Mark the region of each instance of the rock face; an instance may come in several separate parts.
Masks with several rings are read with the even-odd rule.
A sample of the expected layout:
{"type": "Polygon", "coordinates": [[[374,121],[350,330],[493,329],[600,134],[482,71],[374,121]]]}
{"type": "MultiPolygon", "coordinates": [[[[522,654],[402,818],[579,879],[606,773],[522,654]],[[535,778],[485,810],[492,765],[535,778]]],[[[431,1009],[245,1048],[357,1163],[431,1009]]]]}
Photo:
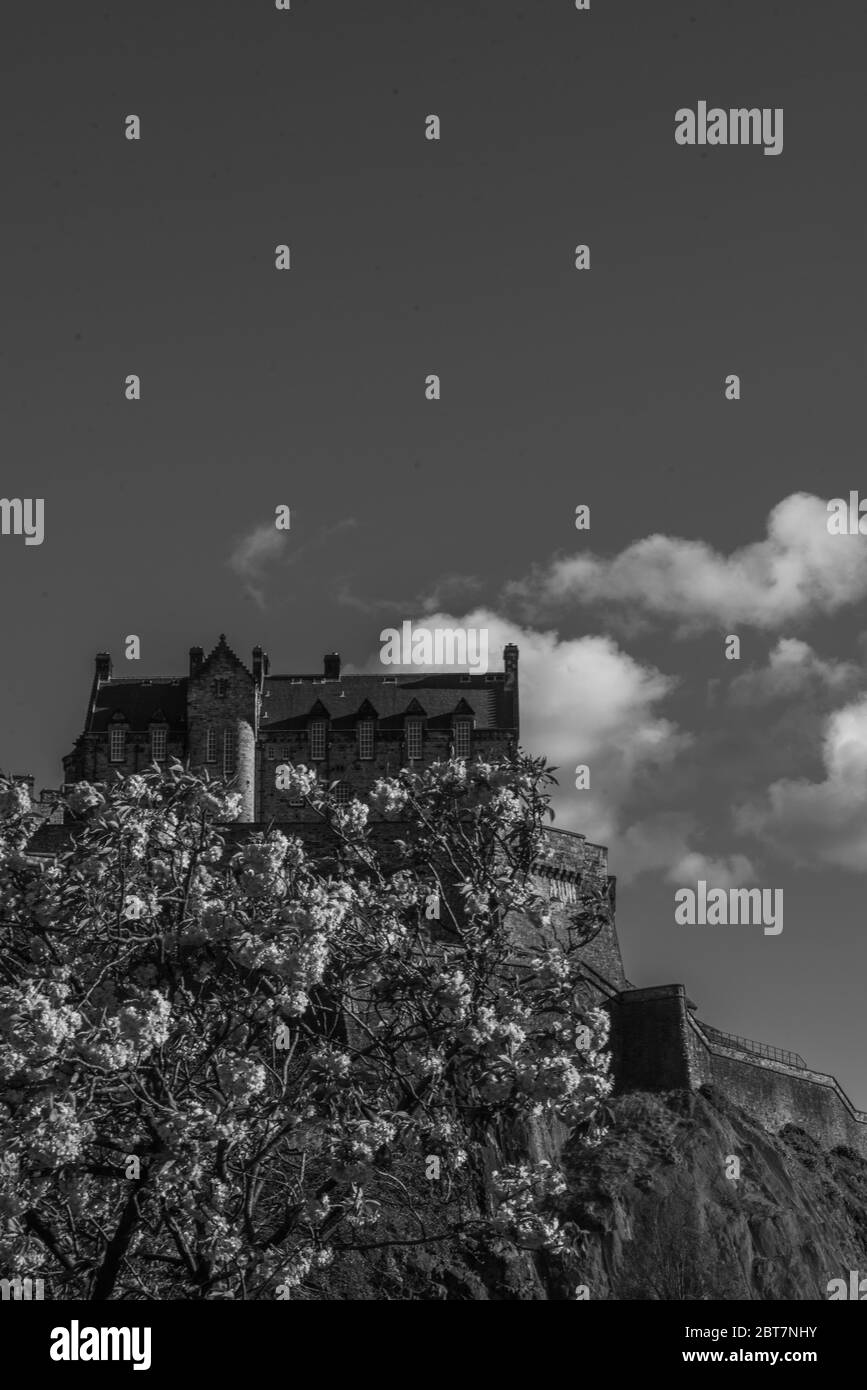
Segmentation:
{"type": "MultiPolygon", "coordinates": [[[[555,1258],[531,1254],[516,1260],[479,1259],[457,1245],[398,1247],[338,1256],[319,1286],[304,1296],[332,1300],[573,1300],[580,1283],[593,1300],[827,1300],[830,1279],[849,1279],[849,1270],[867,1278],[867,1162],[848,1147],[825,1150],[794,1125],[773,1136],[709,1086],[697,1092],[634,1093],[611,1100],[612,1125],[605,1139],[593,1150],[571,1145],[566,1154],[570,1183],[561,1214],[586,1232],[579,1276],[555,1258]],[[740,1160],[740,1178],[729,1178],[733,1157],[740,1160]]],[[[551,1137],[537,1136],[531,1147],[551,1150],[551,1137]]],[[[417,1229],[407,1226],[405,1236],[412,1239],[417,1229]]]]}
{"type": "MultiPolygon", "coordinates": [[[[582,1278],[591,1299],[640,1299],[827,1300],[829,1281],[857,1269],[867,1276],[867,1162],[848,1147],[824,1150],[802,1130],[790,1125],[774,1136],[709,1086],[697,1092],[639,1093],[620,1097],[612,1103],[613,1122],[607,1137],[595,1150],[571,1155],[568,1214],[588,1232],[582,1278]],[[727,1178],[732,1158],[740,1159],[740,1178],[727,1178]]],[[[569,1296],[555,1275],[548,1279],[547,1298],[569,1296]]]]}

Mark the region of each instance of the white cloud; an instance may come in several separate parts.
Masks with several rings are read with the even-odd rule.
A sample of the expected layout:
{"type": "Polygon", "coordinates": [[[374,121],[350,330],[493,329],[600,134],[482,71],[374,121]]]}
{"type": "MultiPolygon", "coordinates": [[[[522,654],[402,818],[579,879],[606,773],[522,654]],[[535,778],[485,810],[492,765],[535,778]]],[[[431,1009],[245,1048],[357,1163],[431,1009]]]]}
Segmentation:
{"type": "Polygon", "coordinates": [[[784,499],[769,513],[766,538],[723,555],[704,542],[656,534],[635,542],[611,559],[581,553],[558,559],[532,573],[528,579],[507,586],[504,597],[518,601],[525,616],[531,619],[566,604],[589,604],[622,611],[625,616],[675,622],[680,636],[739,623],[769,629],[819,614],[828,614],[867,596],[867,550],[861,537],[828,535],[826,502],[812,495],[798,492],[784,499]]]}
{"type": "Polygon", "coordinates": [[[277,529],[274,521],[256,526],[236,543],[227,563],[243,581],[246,592],[261,608],[265,608],[265,582],[268,569],[276,563],[293,564],[337,535],[357,526],[355,518],[347,518],[319,530],[311,539],[297,543],[292,540],[293,533],[277,529]]]}
{"type": "Polygon", "coordinates": [[[622,883],[629,883],[645,872],[662,871],[666,881],[679,886],[689,886],[703,879],[712,886],[725,889],[755,882],[755,870],[749,859],[739,853],[730,857],[712,858],[692,848],[690,842],[696,832],[696,818],[689,812],[666,811],[656,813],[629,826],[616,840],[610,860],[622,883]]]}
{"type": "Polygon", "coordinates": [[[830,715],[825,723],[822,753],[826,776],[820,783],[802,779],[782,779],[770,785],[765,801],[738,807],[734,821],[741,832],[759,835],[796,863],[811,866],[838,866],[857,872],[867,872],[867,697],[862,697],[830,715]]]}
{"type": "Polygon", "coordinates": [[[838,693],[858,679],[861,670],[853,663],[821,659],[807,643],[797,639],[785,638],[779,640],[769,655],[767,666],[747,672],[733,680],[729,688],[729,698],[735,704],[756,706],[779,699],[815,693],[824,690],[838,693]]]}
{"type": "Polygon", "coordinates": [[[277,530],[272,522],[254,528],[239,540],[228,560],[228,564],[243,581],[246,591],[260,607],[264,607],[264,582],[266,569],[285,552],[289,533],[277,530]]]}
{"type": "Polygon", "coordinates": [[[704,880],[710,888],[727,890],[732,887],[742,887],[755,884],[757,875],[751,861],[739,853],[726,858],[715,859],[699,852],[689,851],[664,875],[669,883],[681,886],[690,886],[704,880]]]}

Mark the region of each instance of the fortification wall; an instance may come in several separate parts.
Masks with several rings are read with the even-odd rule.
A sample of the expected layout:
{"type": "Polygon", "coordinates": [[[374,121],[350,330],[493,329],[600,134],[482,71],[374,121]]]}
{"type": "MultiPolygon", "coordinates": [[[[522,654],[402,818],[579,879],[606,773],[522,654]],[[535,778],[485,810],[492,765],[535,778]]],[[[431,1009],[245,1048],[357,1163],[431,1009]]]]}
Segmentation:
{"type": "Polygon", "coordinates": [[[699,1083],[692,1060],[684,987],[680,984],[643,989],[624,990],[610,1005],[612,1023],[611,1038],[613,1073],[617,1091],[691,1089],[699,1083]]]}
{"type": "Polygon", "coordinates": [[[606,890],[611,909],[611,919],[582,953],[582,960],[603,978],[601,994],[606,997],[611,991],[604,988],[606,982],[617,991],[627,986],[615,923],[616,899],[616,878],[608,874],[607,849],[586,840],[583,835],[551,828],[547,832],[548,859],[535,875],[536,886],[551,901],[554,932],[580,900],[585,884],[597,884],[606,890]]]}
{"type": "Polygon", "coordinates": [[[692,1088],[711,1083],[772,1132],[789,1123],[800,1126],[826,1148],[844,1144],[867,1157],[867,1115],[857,1110],[834,1077],[724,1045],[705,1036],[698,1021],[692,1018],[682,984],[622,992],[611,1004],[613,1068],[618,1091],[692,1088]]]}
{"type": "MultiPolygon", "coordinates": [[[[716,1085],[728,1097],[753,1115],[769,1130],[775,1131],[788,1123],[797,1124],[828,1147],[846,1144],[867,1158],[867,1119],[854,1106],[833,1076],[798,1068],[700,1039],[702,1081],[716,1085]]],[[[699,1038],[699,1026],[690,1021],[694,1035],[699,1038]]]]}

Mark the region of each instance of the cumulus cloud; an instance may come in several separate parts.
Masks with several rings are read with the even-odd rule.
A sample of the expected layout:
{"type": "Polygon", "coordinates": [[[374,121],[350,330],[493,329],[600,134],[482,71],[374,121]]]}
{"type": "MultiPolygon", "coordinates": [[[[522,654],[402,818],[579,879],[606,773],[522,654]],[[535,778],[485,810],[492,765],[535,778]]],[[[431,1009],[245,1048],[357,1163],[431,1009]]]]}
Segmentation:
{"type": "Polygon", "coordinates": [[[743,887],[756,883],[757,875],[751,862],[745,855],[737,854],[723,858],[713,858],[697,851],[689,851],[669,869],[665,876],[668,882],[682,886],[690,886],[704,880],[710,888],[727,890],[733,887],[743,887]]]}
{"type": "Polygon", "coordinates": [[[781,501],[769,514],[765,538],[724,555],[704,542],[656,534],[635,542],[611,559],[585,553],[561,557],[534,571],[527,579],[508,585],[503,597],[531,621],[571,604],[595,605],[631,618],[673,623],[679,636],[740,623],[768,630],[821,614],[830,614],[867,596],[867,552],[862,537],[829,535],[827,504],[811,494],[795,493],[781,501]]]}
{"type": "Polygon", "coordinates": [[[823,659],[806,643],[797,639],[785,638],[779,640],[770,653],[767,665],[754,671],[748,671],[733,680],[729,688],[729,697],[733,704],[755,706],[766,704],[781,699],[827,692],[838,694],[858,680],[861,673],[860,668],[853,663],[823,659]]]}
{"type": "Polygon", "coordinates": [[[690,886],[702,879],[714,888],[741,887],[756,881],[756,872],[750,860],[739,853],[729,857],[711,857],[691,847],[697,835],[696,818],[691,812],[663,811],[649,816],[631,825],[618,837],[614,846],[618,876],[623,883],[630,883],[644,872],[661,872],[666,881],[678,886],[690,886]]]}
{"type": "Polygon", "coordinates": [[[742,832],[758,835],[795,863],[812,867],[835,866],[863,873],[867,868],[867,695],[834,712],[826,720],[822,748],[825,777],[820,783],[803,779],[783,779],[772,783],[763,801],[741,806],[736,810],[735,825],[742,832]]]}

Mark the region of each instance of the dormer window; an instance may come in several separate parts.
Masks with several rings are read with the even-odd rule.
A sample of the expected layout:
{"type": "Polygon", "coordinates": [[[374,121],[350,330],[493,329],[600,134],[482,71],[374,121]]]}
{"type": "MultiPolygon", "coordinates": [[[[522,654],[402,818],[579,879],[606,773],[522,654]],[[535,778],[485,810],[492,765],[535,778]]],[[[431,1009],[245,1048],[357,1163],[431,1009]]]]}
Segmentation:
{"type": "Polygon", "coordinates": [[[121,763],[125,761],[126,755],[126,728],[122,723],[111,726],[109,733],[109,762],[114,763],[121,763]]]}
{"type": "Polygon", "coordinates": [[[165,761],[167,753],[167,727],[163,725],[159,725],[151,727],[151,757],[154,762],[160,762],[165,761]]]}
{"type": "Polygon", "coordinates": [[[468,719],[457,719],[454,724],[454,741],[455,757],[464,758],[470,756],[471,746],[471,737],[472,721],[468,719]]]}
{"type": "Polygon", "coordinates": [[[325,759],[326,750],[326,720],[314,720],[309,727],[310,758],[317,761],[325,759]]]}
{"type": "Polygon", "coordinates": [[[358,725],[358,755],[360,759],[367,760],[374,758],[375,724],[373,720],[361,720],[358,725]]]}
{"type": "Polygon", "coordinates": [[[219,698],[226,698],[228,691],[228,678],[219,678],[214,681],[214,689],[215,695],[219,698]]]}
{"type": "Polygon", "coordinates": [[[412,761],[421,759],[423,754],[423,721],[419,718],[409,718],[406,722],[406,747],[408,759],[412,761]]]}

